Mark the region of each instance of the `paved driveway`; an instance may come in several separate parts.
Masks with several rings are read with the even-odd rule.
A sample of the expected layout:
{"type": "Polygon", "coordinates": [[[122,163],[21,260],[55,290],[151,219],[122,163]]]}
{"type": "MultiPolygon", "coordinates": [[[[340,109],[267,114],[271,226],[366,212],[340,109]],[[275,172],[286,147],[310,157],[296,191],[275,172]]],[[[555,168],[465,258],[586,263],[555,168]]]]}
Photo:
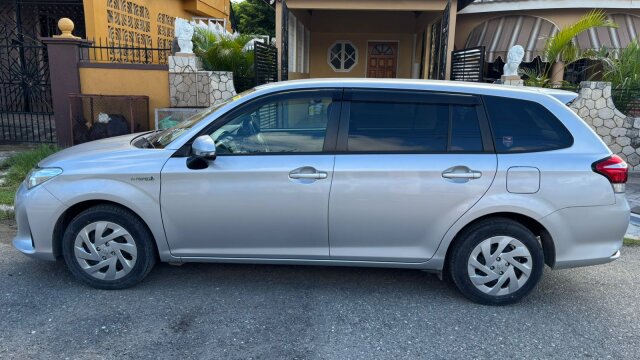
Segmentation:
{"type": "Polygon", "coordinates": [[[520,304],[501,308],[476,305],[465,300],[450,286],[430,274],[406,270],[273,266],[191,264],[180,267],[159,265],[141,285],[126,291],[98,291],[83,286],[74,281],[62,264],[31,260],[18,253],[8,243],[13,230],[0,223],[0,358],[247,358],[270,359],[479,358],[599,358],[636,359],[640,350],[640,247],[626,247],[620,261],[604,266],[544,273],[544,280],[533,294],[520,304]]]}

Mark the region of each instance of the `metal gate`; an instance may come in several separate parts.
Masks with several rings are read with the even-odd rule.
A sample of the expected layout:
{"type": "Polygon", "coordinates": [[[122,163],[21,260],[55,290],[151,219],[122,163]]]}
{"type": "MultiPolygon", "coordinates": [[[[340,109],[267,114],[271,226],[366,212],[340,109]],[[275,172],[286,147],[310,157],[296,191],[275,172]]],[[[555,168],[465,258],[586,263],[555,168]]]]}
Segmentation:
{"type": "Polygon", "coordinates": [[[47,48],[38,38],[49,37],[57,33],[57,20],[62,17],[70,17],[76,25],[75,34],[84,37],[84,18],[82,1],[66,0],[5,0],[0,3],[0,142],[55,142],[55,127],[53,115],[47,48]]]}
{"type": "Polygon", "coordinates": [[[277,48],[273,46],[257,42],[256,41],[254,49],[254,60],[255,82],[255,86],[278,81],[277,76],[278,67],[277,60],[277,48]]]}
{"type": "Polygon", "coordinates": [[[443,12],[443,16],[431,25],[430,57],[429,74],[429,78],[443,80],[445,79],[448,48],[449,28],[451,1],[449,0],[443,12]]]}

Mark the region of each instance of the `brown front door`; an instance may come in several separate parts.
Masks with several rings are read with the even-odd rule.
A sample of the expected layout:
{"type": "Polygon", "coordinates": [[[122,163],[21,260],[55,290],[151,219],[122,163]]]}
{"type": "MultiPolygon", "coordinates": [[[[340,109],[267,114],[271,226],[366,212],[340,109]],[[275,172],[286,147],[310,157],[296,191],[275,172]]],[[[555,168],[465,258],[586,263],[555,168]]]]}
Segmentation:
{"type": "Polygon", "coordinates": [[[398,57],[397,55],[398,43],[394,42],[370,42],[368,46],[368,54],[367,77],[372,78],[396,78],[397,64],[398,57]]]}

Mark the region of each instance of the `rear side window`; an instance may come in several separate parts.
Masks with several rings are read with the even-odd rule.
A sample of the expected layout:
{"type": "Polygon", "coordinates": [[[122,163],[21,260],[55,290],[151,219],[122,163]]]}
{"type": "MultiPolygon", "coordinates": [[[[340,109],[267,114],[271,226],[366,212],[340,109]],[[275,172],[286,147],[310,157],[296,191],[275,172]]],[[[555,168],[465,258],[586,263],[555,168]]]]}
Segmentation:
{"type": "Polygon", "coordinates": [[[483,150],[476,106],[422,103],[394,102],[352,101],[351,104],[347,150],[354,152],[432,152],[463,151],[478,152],[483,150]]]}
{"type": "Polygon", "coordinates": [[[498,153],[547,151],[570,147],[573,143],[573,137],[560,121],[548,110],[543,106],[534,102],[523,100],[499,97],[485,97],[486,105],[494,138],[495,148],[498,153]]]}

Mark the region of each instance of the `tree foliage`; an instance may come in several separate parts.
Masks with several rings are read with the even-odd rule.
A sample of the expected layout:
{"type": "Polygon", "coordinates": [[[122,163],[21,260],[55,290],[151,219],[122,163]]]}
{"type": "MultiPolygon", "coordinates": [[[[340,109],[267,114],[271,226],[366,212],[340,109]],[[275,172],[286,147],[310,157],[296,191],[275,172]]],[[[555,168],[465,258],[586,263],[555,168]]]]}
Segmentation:
{"type": "Polygon", "coordinates": [[[272,6],[268,4],[268,0],[244,0],[246,1],[236,2],[232,4],[235,18],[237,22],[238,30],[241,34],[254,35],[268,35],[274,38],[275,34],[275,10],[272,6]]]}

